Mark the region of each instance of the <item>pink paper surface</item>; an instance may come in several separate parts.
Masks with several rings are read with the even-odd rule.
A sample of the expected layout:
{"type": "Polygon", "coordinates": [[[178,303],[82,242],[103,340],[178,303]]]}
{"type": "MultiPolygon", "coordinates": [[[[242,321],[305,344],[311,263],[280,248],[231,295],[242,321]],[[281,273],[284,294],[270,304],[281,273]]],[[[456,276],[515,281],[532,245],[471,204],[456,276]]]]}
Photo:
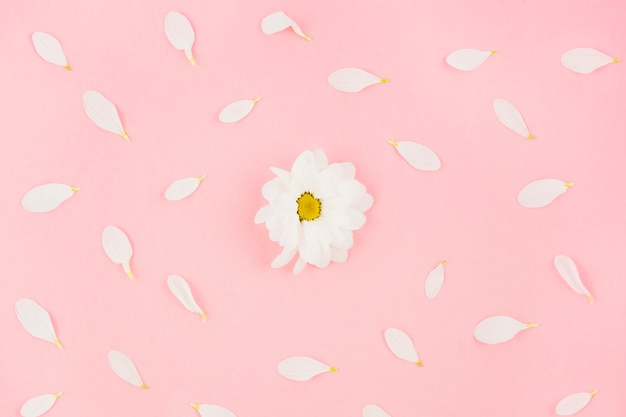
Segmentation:
{"type": "Polygon", "coordinates": [[[617,416],[626,414],[625,238],[626,64],[611,64],[585,76],[562,68],[559,56],[573,47],[593,47],[611,56],[626,58],[625,4],[616,0],[500,1],[491,0],[391,1],[150,1],[4,0],[0,16],[2,53],[0,109],[3,125],[0,149],[2,284],[0,295],[0,415],[17,416],[24,401],[39,394],[65,392],[46,417],[197,416],[188,403],[219,404],[241,417],[359,416],[365,404],[377,404],[394,417],[437,416],[443,417],[552,416],[557,402],[571,393],[600,390],[579,416],[617,416]],[[260,188],[271,178],[270,165],[287,169],[303,150],[322,148],[331,162],[350,161],[375,201],[345,263],[292,275],[292,264],[276,271],[269,264],[280,251],[263,226],[252,223],[256,211],[265,204],[260,188]],[[15,301],[32,297],[49,311],[65,350],[28,335],[15,317],[15,301]],[[116,104],[131,142],[96,127],[84,114],[80,98],[85,90],[98,90],[116,104]],[[471,335],[478,321],[497,314],[540,324],[502,345],[482,345],[471,335]],[[19,203],[30,188],[52,181],[82,188],[54,212],[30,214],[19,203]],[[530,211],[517,204],[516,195],[525,184],[545,177],[576,183],[550,206],[530,211]],[[100,240],[102,229],[111,223],[125,230],[134,246],[132,282],[105,255],[100,240]],[[196,30],[195,67],[165,39],[164,15],[173,9],[187,16],[196,30]],[[353,95],[336,91],[326,83],[329,73],[342,67],[357,67],[391,80],[353,95]],[[285,379],[275,371],[280,360],[297,355],[309,356],[340,369],[301,383],[285,379]],[[388,142],[410,140],[431,147],[443,161],[441,171],[423,173],[410,167],[388,142]],[[525,140],[499,123],[491,109],[494,98],[505,98],[519,108],[536,140],[525,140]],[[387,327],[397,327],[411,335],[424,366],[420,368],[391,355],[382,335],[387,327]],[[44,62],[35,52],[30,37],[35,30],[50,33],[62,43],[72,71],[44,62]],[[556,254],[571,255],[596,302],[591,305],[567,286],[552,264],[556,254]],[[166,287],[169,274],[183,275],[209,317],[206,323],[184,309],[166,287]],[[445,65],[446,55],[460,47],[499,51],[474,72],[464,73],[445,65]],[[140,390],[114,376],[106,357],[113,348],[132,358],[149,389],[140,390]],[[282,9],[314,40],[307,42],[289,30],[269,36],[260,31],[261,18],[282,9]],[[194,195],[177,203],[164,200],[163,192],[174,179],[208,175],[194,195]],[[235,124],[219,123],[218,111],[233,101],[263,97],[249,116],[235,124]],[[445,258],[446,284],[434,300],[424,298],[424,281],[429,271],[445,258]]]}

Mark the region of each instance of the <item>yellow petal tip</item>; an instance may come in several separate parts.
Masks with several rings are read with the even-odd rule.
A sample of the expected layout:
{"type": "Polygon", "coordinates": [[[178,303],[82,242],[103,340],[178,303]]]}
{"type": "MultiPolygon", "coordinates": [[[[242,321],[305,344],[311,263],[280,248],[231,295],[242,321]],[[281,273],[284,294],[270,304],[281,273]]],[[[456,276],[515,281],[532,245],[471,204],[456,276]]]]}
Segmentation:
{"type": "Polygon", "coordinates": [[[63,392],[59,392],[55,394],[54,395],[54,396],[57,400],[63,393],[63,392]]]}
{"type": "Polygon", "coordinates": [[[144,383],[142,383],[141,387],[142,389],[146,389],[149,387],[144,383]]]}
{"type": "Polygon", "coordinates": [[[493,55],[497,54],[497,51],[493,50],[489,52],[493,55]]]}
{"type": "Polygon", "coordinates": [[[197,410],[201,409],[200,408],[200,405],[199,404],[191,403],[190,406],[197,410]]]}
{"type": "Polygon", "coordinates": [[[70,70],[72,69],[70,65],[68,64],[67,63],[64,67],[65,69],[70,70]]]}
{"type": "Polygon", "coordinates": [[[196,65],[196,61],[194,57],[193,56],[189,56],[188,59],[191,64],[195,66],[196,65]]]}
{"type": "Polygon", "coordinates": [[[394,141],[389,141],[388,143],[393,146],[396,147],[398,146],[398,143],[394,141]]]}
{"type": "Polygon", "coordinates": [[[201,182],[202,181],[206,178],[206,174],[204,175],[203,175],[199,177],[198,176],[198,180],[201,182]]]}
{"type": "Polygon", "coordinates": [[[123,130],[120,134],[126,141],[130,141],[130,139],[126,132],[124,131],[123,130]]]}
{"type": "Polygon", "coordinates": [[[590,396],[593,396],[597,394],[598,392],[597,388],[596,390],[595,390],[591,392],[590,391],[590,396]]]}
{"type": "Polygon", "coordinates": [[[258,97],[252,100],[253,104],[254,104],[258,103],[261,99],[261,97],[258,97]]]}
{"type": "Polygon", "coordinates": [[[71,187],[71,191],[74,192],[76,192],[80,190],[80,187],[71,187]]]}
{"type": "Polygon", "coordinates": [[[203,311],[201,314],[201,318],[203,322],[206,322],[207,318],[207,316],[203,311]]]}
{"type": "Polygon", "coordinates": [[[420,367],[423,367],[423,363],[419,360],[415,363],[420,367]]]}
{"type": "Polygon", "coordinates": [[[330,372],[334,372],[338,370],[336,367],[330,367],[329,370],[330,372]]]}
{"type": "Polygon", "coordinates": [[[63,345],[61,343],[58,339],[56,339],[52,342],[60,349],[63,349],[63,345]]]}
{"type": "Polygon", "coordinates": [[[616,63],[617,63],[621,62],[621,59],[619,58],[613,58],[613,62],[616,63]]]}
{"type": "Polygon", "coordinates": [[[382,83],[388,83],[390,80],[386,78],[381,78],[380,81],[382,83]]]}
{"type": "Polygon", "coordinates": [[[131,270],[127,270],[129,271],[126,271],[126,273],[129,279],[134,279],[134,275],[132,271],[131,270]]]}
{"type": "Polygon", "coordinates": [[[442,265],[445,265],[447,262],[447,260],[443,260],[439,263],[442,265]]]}
{"type": "Polygon", "coordinates": [[[304,35],[301,35],[302,38],[308,41],[310,41],[313,39],[310,36],[306,35],[302,34],[304,35]]]}
{"type": "Polygon", "coordinates": [[[527,137],[527,138],[532,140],[536,138],[531,134],[530,133],[527,137]]]}
{"type": "Polygon", "coordinates": [[[594,302],[594,298],[590,293],[589,297],[588,295],[589,303],[593,304],[594,302]]]}
{"type": "Polygon", "coordinates": [[[526,324],[526,328],[534,328],[538,326],[538,324],[534,323],[528,323],[530,324],[526,324]]]}
{"type": "Polygon", "coordinates": [[[565,185],[565,187],[569,188],[575,185],[573,184],[575,183],[570,182],[566,182],[565,185]]]}

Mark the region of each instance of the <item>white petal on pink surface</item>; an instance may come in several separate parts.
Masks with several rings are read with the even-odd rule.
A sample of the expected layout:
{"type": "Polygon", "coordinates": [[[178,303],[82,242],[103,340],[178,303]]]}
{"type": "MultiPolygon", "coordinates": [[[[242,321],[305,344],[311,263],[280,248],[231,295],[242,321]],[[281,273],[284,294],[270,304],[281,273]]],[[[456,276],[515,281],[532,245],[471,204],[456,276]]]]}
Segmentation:
{"type": "Polygon", "coordinates": [[[376,405],[367,405],[363,408],[362,413],[362,417],[391,417],[389,414],[380,407],[376,405]]]}
{"type": "Polygon", "coordinates": [[[201,417],[236,417],[236,415],[230,410],[224,407],[212,404],[193,404],[192,402],[191,406],[197,410],[201,417]]]}
{"type": "Polygon", "coordinates": [[[79,187],[72,187],[64,184],[56,183],[49,183],[34,187],[27,192],[21,200],[21,204],[24,209],[29,212],[38,213],[48,212],[53,210],[60,206],[64,202],[73,196],[75,192],[79,190],[79,187]]]}
{"type": "Polygon", "coordinates": [[[21,408],[20,413],[22,417],[38,417],[42,415],[48,411],[52,408],[56,401],[62,394],[61,392],[54,394],[47,394],[41,395],[31,398],[25,402],[21,408]]]}
{"type": "Polygon", "coordinates": [[[301,37],[307,40],[311,40],[311,38],[303,33],[298,24],[289,17],[282,11],[278,11],[266,16],[261,22],[261,26],[263,33],[268,34],[273,34],[284,30],[288,28],[292,28],[295,33],[301,37]]]}
{"type": "Polygon", "coordinates": [[[206,321],[206,315],[196,302],[191,291],[189,284],[181,277],[177,275],[170,275],[167,279],[168,287],[172,293],[183,305],[188,311],[200,314],[202,321],[206,321]]]}
{"type": "Polygon", "coordinates": [[[499,344],[512,340],[520,331],[532,328],[537,327],[537,324],[526,324],[507,316],[493,316],[483,320],[474,328],[474,337],[479,341],[486,344],[499,344]]]}
{"type": "Polygon", "coordinates": [[[87,115],[96,125],[102,129],[121,136],[128,141],[130,140],[123,127],[116,107],[114,104],[101,93],[97,91],[89,90],[82,95],[83,107],[87,115]]]}
{"type": "Polygon", "coordinates": [[[495,99],[493,103],[493,108],[497,118],[502,124],[516,133],[526,138],[531,139],[535,138],[531,134],[521,114],[513,104],[503,99],[495,99]]]}
{"type": "Polygon", "coordinates": [[[582,74],[588,74],[608,64],[620,62],[620,59],[609,56],[593,48],[575,48],[564,53],[561,58],[561,64],[566,68],[572,71],[582,74]]]}
{"type": "Polygon", "coordinates": [[[557,255],[554,259],[554,265],[561,276],[566,282],[576,293],[587,296],[590,303],[593,303],[593,297],[589,291],[582,282],[575,263],[572,258],[566,255],[557,255]]]}
{"type": "Polygon", "coordinates": [[[447,261],[441,261],[434,269],[430,271],[426,279],[425,284],[425,294],[428,299],[432,299],[436,297],[440,291],[443,285],[444,281],[444,266],[447,261]]]}
{"type": "Polygon", "coordinates": [[[288,379],[295,381],[306,381],[322,373],[336,371],[337,369],[309,357],[303,356],[296,356],[285,359],[278,364],[277,369],[279,374],[288,379]]]}
{"type": "Polygon", "coordinates": [[[194,193],[201,183],[207,176],[204,175],[200,177],[194,177],[186,178],[174,181],[167,189],[165,192],[165,198],[169,201],[178,201],[183,199],[189,196],[194,193]]]}
{"type": "Polygon", "coordinates": [[[195,60],[192,53],[192,48],[195,41],[195,33],[192,26],[187,17],[176,11],[171,11],[166,15],[164,25],[166,36],[175,49],[183,51],[192,65],[196,64],[195,60]]]}
{"type": "Polygon", "coordinates": [[[260,97],[255,99],[246,99],[237,101],[228,105],[222,109],[219,115],[219,121],[226,123],[233,123],[239,121],[248,115],[252,111],[256,104],[260,99],[260,97]]]}
{"type": "Polygon", "coordinates": [[[328,82],[332,87],[340,91],[353,93],[358,92],[369,86],[380,83],[385,83],[389,81],[388,79],[382,78],[357,68],[344,68],[335,71],[329,75],[328,82]]]}
{"type": "Polygon", "coordinates": [[[115,226],[109,225],[104,228],[102,234],[102,245],[105,252],[110,259],[116,264],[122,265],[122,266],[128,277],[132,279],[134,277],[130,267],[130,263],[133,253],[133,249],[127,235],[122,230],[115,226]]]}
{"type": "Polygon", "coordinates": [[[139,388],[146,389],[147,387],[144,383],[133,361],[125,354],[116,350],[111,350],[108,354],[108,359],[110,366],[115,374],[123,380],[139,388]]]}
{"type": "Polygon", "coordinates": [[[557,415],[563,416],[567,416],[572,415],[578,412],[587,406],[593,396],[597,394],[598,390],[595,390],[591,392],[583,392],[569,395],[561,400],[557,405],[555,411],[557,415]]]}
{"type": "Polygon", "coordinates": [[[446,63],[457,70],[466,71],[471,71],[477,68],[493,55],[497,52],[493,51],[486,51],[468,48],[469,49],[463,49],[455,50],[446,57],[446,63]]]}
{"type": "Polygon", "coordinates": [[[15,307],[16,314],[18,319],[26,331],[33,336],[51,343],[62,349],[62,346],[56,335],[49,313],[40,305],[32,299],[21,299],[16,302],[15,307]]]}
{"type": "Polygon", "coordinates": [[[422,363],[419,358],[412,340],[404,331],[396,328],[387,328],[384,333],[385,342],[393,354],[399,358],[412,363],[422,366],[422,363]]]}
{"type": "Polygon", "coordinates": [[[574,185],[573,183],[563,181],[555,179],[541,179],[527,184],[518,194],[517,199],[520,205],[527,208],[538,208],[546,206],[553,202],[556,198],[565,193],[568,189],[574,185]]]}
{"type": "Polygon", "coordinates": [[[398,153],[413,167],[419,170],[426,171],[435,171],[441,169],[441,163],[436,153],[429,148],[421,144],[410,141],[403,141],[397,142],[391,141],[390,144],[395,147],[398,153]]]}
{"type": "Polygon", "coordinates": [[[44,32],[36,32],[32,34],[32,41],[36,51],[42,59],[43,59],[47,62],[63,67],[69,70],[72,69],[68,63],[61,44],[56,38],[49,34],[44,32]]]}

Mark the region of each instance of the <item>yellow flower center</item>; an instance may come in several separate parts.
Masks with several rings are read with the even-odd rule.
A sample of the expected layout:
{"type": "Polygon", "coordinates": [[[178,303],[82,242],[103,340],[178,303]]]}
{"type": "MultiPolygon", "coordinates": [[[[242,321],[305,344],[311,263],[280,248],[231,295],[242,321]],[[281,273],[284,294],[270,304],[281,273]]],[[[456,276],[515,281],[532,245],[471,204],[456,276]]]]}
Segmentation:
{"type": "Polygon", "coordinates": [[[300,221],[311,221],[317,219],[321,214],[321,208],[322,204],[320,200],[314,197],[311,193],[307,191],[302,194],[297,200],[298,207],[297,212],[300,221]]]}

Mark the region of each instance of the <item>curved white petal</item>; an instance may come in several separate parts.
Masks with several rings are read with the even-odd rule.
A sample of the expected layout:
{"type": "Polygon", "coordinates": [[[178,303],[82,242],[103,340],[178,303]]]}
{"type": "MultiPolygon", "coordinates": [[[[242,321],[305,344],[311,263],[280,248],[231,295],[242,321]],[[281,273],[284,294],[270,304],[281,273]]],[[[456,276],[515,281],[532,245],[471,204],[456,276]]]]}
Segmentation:
{"type": "Polygon", "coordinates": [[[111,350],[108,355],[109,364],[116,375],[125,381],[135,386],[145,389],[147,388],[132,361],[128,356],[121,352],[116,350],[111,350]]]}
{"type": "Polygon", "coordinates": [[[520,135],[529,139],[535,138],[530,133],[521,114],[513,104],[503,99],[495,99],[493,103],[493,108],[497,118],[502,124],[520,135]]]}
{"type": "Polygon", "coordinates": [[[447,56],[446,59],[447,64],[456,69],[463,71],[470,71],[476,69],[494,54],[497,52],[493,51],[484,51],[476,49],[460,49],[454,51],[447,56]]]}
{"type": "Polygon", "coordinates": [[[585,287],[580,278],[575,262],[568,255],[557,255],[554,259],[554,265],[561,276],[575,292],[582,295],[586,295],[591,303],[593,302],[593,298],[589,290],[585,287]]]}
{"type": "Polygon", "coordinates": [[[36,32],[32,34],[32,42],[39,56],[47,62],[64,67],[70,71],[71,68],[68,63],[61,44],[58,40],[48,33],[40,32],[36,32]]]}
{"type": "Polygon", "coordinates": [[[510,340],[519,332],[526,329],[536,327],[536,324],[526,324],[507,316],[493,316],[483,320],[474,328],[474,337],[479,341],[486,344],[499,344],[510,340]]]}
{"type": "Polygon", "coordinates": [[[130,139],[124,130],[117,110],[114,104],[98,91],[89,90],[82,95],[83,107],[87,115],[96,125],[102,129],[122,136],[126,141],[130,139]]]}
{"type": "Polygon", "coordinates": [[[402,141],[400,142],[390,142],[390,144],[394,146],[400,155],[413,167],[419,170],[428,171],[435,171],[441,168],[441,163],[436,153],[427,147],[418,143],[409,141],[402,141]]]}
{"type": "Polygon", "coordinates": [[[603,66],[612,63],[621,62],[618,58],[611,57],[599,51],[592,48],[575,48],[564,53],[561,58],[561,64],[566,68],[572,71],[583,74],[588,74],[603,66]]]}
{"type": "Polygon", "coordinates": [[[42,415],[52,408],[56,401],[63,393],[60,392],[56,394],[49,394],[41,395],[31,398],[25,402],[20,411],[21,417],[38,417],[42,415]]]}
{"type": "Polygon", "coordinates": [[[191,312],[200,314],[203,321],[206,321],[206,315],[196,302],[189,286],[185,279],[177,275],[170,275],[167,279],[168,288],[187,310],[191,312]]]}
{"type": "Polygon", "coordinates": [[[185,16],[178,12],[174,11],[171,11],[166,15],[164,24],[166,36],[175,49],[183,51],[190,62],[195,66],[195,60],[192,54],[192,48],[195,41],[195,34],[190,22],[185,16]]]}
{"type": "Polygon", "coordinates": [[[285,378],[296,381],[306,381],[322,373],[335,371],[336,369],[309,357],[301,356],[296,356],[285,359],[278,364],[277,371],[285,378]]]}
{"type": "Polygon", "coordinates": [[[130,267],[130,263],[133,253],[132,246],[126,234],[120,229],[115,226],[109,225],[104,228],[102,234],[102,245],[105,252],[110,259],[116,264],[121,264],[130,279],[134,278],[130,267]]]}
{"type": "Polygon", "coordinates": [[[343,92],[358,92],[369,86],[379,83],[386,83],[388,80],[369,73],[363,70],[356,68],[344,68],[335,71],[328,76],[328,83],[334,88],[343,92]]]}
{"type": "Polygon", "coordinates": [[[394,355],[403,360],[422,366],[422,362],[420,361],[412,340],[405,332],[396,328],[387,328],[384,333],[385,340],[387,345],[394,355]]]}
{"type": "Polygon", "coordinates": [[[201,417],[236,417],[236,415],[230,410],[224,407],[212,404],[190,404],[197,410],[201,417]]]}
{"type": "Polygon", "coordinates": [[[362,413],[362,417],[392,417],[380,407],[376,405],[367,405],[363,408],[362,413]]]}
{"type": "Polygon", "coordinates": [[[37,213],[48,212],[55,209],[65,201],[74,195],[75,192],[79,190],[79,188],[57,183],[50,183],[37,186],[29,190],[22,199],[21,204],[26,211],[37,213]]]}
{"type": "Polygon", "coordinates": [[[597,390],[590,392],[583,392],[569,395],[561,400],[557,405],[555,410],[557,415],[566,416],[572,415],[578,412],[584,408],[590,401],[593,396],[597,393],[597,390]]]}
{"type": "Polygon", "coordinates": [[[45,309],[32,299],[21,299],[16,302],[15,307],[16,314],[18,319],[26,331],[34,337],[50,342],[56,345],[57,347],[62,348],[61,344],[57,337],[51,320],[49,314],[45,309]]]}
{"type": "Polygon", "coordinates": [[[170,201],[177,201],[185,198],[189,196],[197,189],[200,184],[205,178],[204,174],[203,176],[195,178],[186,178],[174,181],[167,189],[165,192],[165,198],[170,201]]]}
{"type": "Polygon", "coordinates": [[[430,271],[426,279],[425,284],[425,294],[428,299],[432,299],[436,297],[441,289],[443,285],[444,281],[444,265],[447,261],[441,261],[434,269],[430,271]]]}
{"type": "Polygon", "coordinates": [[[546,206],[555,200],[559,196],[566,192],[574,183],[568,183],[555,179],[541,179],[527,184],[518,194],[517,199],[520,205],[527,208],[538,208],[546,206]]]}
{"type": "Polygon", "coordinates": [[[289,248],[285,247],[281,253],[272,261],[271,266],[273,268],[279,268],[284,266],[290,262],[297,253],[297,247],[289,248]]]}
{"type": "Polygon", "coordinates": [[[253,109],[255,105],[261,98],[257,98],[253,100],[241,100],[230,104],[223,108],[219,115],[219,120],[225,123],[231,123],[236,122],[242,119],[250,113],[253,109]]]}
{"type": "Polygon", "coordinates": [[[296,34],[309,41],[311,38],[304,34],[298,25],[282,11],[278,11],[266,16],[261,22],[261,26],[263,33],[268,34],[273,34],[281,31],[291,27],[296,34]]]}

